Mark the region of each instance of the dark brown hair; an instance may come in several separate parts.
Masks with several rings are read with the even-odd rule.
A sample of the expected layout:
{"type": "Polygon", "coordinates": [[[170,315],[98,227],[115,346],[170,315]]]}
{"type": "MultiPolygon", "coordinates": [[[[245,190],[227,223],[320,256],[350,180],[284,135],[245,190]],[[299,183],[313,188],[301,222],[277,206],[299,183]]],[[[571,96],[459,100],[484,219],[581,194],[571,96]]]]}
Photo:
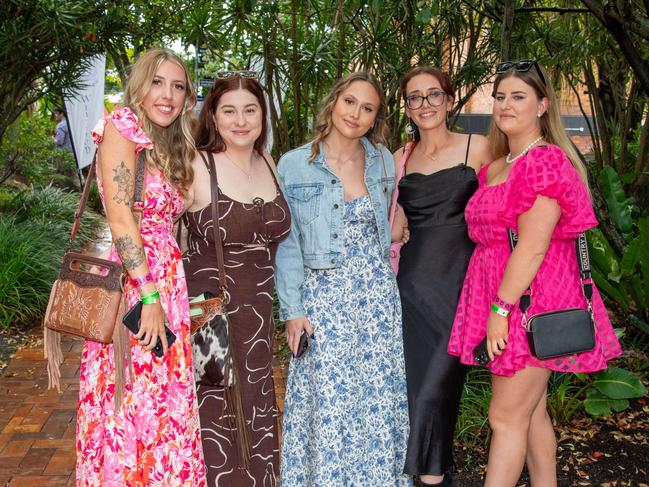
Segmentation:
{"type": "Polygon", "coordinates": [[[260,156],[264,152],[267,138],[267,107],[263,89],[261,85],[257,80],[249,78],[234,77],[227,79],[217,79],[207,96],[201,110],[199,117],[199,123],[196,135],[196,147],[200,150],[204,150],[214,152],[222,152],[226,150],[226,144],[216,129],[213,117],[220,99],[226,92],[242,89],[247,90],[256,97],[261,109],[262,123],[261,133],[254,144],[254,148],[260,156]]]}
{"type": "MultiPolygon", "coordinates": [[[[448,74],[441,69],[431,66],[417,66],[412,68],[401,78],[399,87],[401,95],[405,103],[407,95],[406,91],[408,82],[418,75],[430,75],[437,79],[443,91],[454,101],[455,99],[455,92],[452,80],[448,74]]],[[[413,136],[415,141],[418,141],[420,137],[418,128],[414,122],[410,121],[415,130],[413,136]]]]}
{"type": "Polygon", "coordinates": [[[400,91],[404,101],[406,97],[406,89],[409,81],[416,76],[424,74],[433,76],[438,80],[442,89],[450,98],[455,99],[455,93],[452,81],[449,75],[440,69],[432,66],[417,66],[410,69],[400,80],[400,91]]]}

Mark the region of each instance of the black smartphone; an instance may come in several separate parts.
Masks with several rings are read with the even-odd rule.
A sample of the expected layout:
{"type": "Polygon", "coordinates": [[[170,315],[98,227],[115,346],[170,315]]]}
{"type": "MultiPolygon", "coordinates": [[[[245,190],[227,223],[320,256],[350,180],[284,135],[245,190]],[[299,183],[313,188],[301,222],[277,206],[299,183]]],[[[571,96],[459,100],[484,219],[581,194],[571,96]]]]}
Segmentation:
{"type": "Polygon", "coordinates": [[[293,354],[294,359],[295,358],[299,358],[304,354],[308,347],[308,337],[307,333],[303,330],[301,334],[300,339],[298,346],[297,353],[293,354]]]}
{"type": "Polygon", "coordinates": [[[473,350],[473,355],[476,365],[483,366],[489,363],[490,359],[487,350],[487,336],[480,342],[479,342],[473,350]]]}
{"type": "MultiPolygon", "coordinates": [[[[142,307],[142,303],[141,301],[137,303],[124,315],[123,320],[124,325],[135,335],[139,332],[142,307]]],[[[157,357],[162,357],[164,353],[161,340],[158,338],[157,342],[152,351],[157,357]]],[[[169,330],[169,328],[165,325],[165,330],[168,346],[169,348],[175,341],[176,337],[174,333],[169,330]]]]}

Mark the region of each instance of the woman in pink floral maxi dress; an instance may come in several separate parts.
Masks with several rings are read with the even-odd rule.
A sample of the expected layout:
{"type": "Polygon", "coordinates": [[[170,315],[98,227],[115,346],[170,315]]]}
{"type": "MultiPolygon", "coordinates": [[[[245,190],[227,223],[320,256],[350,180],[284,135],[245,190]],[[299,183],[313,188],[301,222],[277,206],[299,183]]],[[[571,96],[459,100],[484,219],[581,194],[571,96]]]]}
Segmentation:
{"type": "Polygon", "coordinates": [[[502,64],[494,85],[494,123],[490,136],[494,154],[500,156],[478,173],[479,187],[467,204],[465,214],[470,238],[477,243],[468,267],[448,346],[448,353],[459,356],[462,363],[474,365],[473,350],[486,336],[493,391],[489,409],[489,421],[493,431],[485,487],[514,487],[526,462],[533,485],[556,486],[556,439],[546,407],[547,383],[551,372],[594,372],[607,367],[607,361],[621,354],[620,346],[599,293],[594,288],[592,299],[596,344],[592,351],[544,360],[534,357],[530,352],[517,301],[529,285],[532,291],[532,304],[527,315],[569,308],[586,308],[587,304],[581,288],[576,251],[576,237],[597,224],[583,175],[579,175],[576,153],[569,160],[570,144],[561,125],[556,100],[551,86],[546,85],[547,76],[534,60],[502,64]],[[508,227],[519,233],[519,241],[513,254],[508,242],[508,227]],[[491,304],[511,307],[511,311],[498,313],[491,304]]]}
{"type": "MultiPolygon", "coordinates": [[[[146,165],[140,231],[145,259],[169,327],[177,339],[162,358],[158,358],[129,332],[133,376],[127,380],[120,409],[117,413],[114,406],[115,376],[113,346],[90,341],[85,342],[81,364],[79,402],[76,437],[77,457],[76,485],[131,486],[155,485],[174,486],[202,486],[206,483],[192,363],[187,292],[180,251],[172,235],[173,221],[182,211],[183,202],[180,193],[163,175],[161,171],[146,165]]],[[[93,138],[100,148],[109,123],[125,139],[134,143],[136,157],[143,150],[151,150],[155,145],[142,128],[142,124],[131,108],[125,107],[106,116],[93,131],[93,138]]],[[[141,296],[130,280],[125,289],[130,307],[139,301],[141,296]]],[[[113,243],[109,259],[119,262],[121,257],[113,243]]],[[[100,192],[105,206],[104,188],[107,183],[98,177],[100,192]]],[[[156,50],[159,57],[176,62],[166,51],[156,50]]]]}

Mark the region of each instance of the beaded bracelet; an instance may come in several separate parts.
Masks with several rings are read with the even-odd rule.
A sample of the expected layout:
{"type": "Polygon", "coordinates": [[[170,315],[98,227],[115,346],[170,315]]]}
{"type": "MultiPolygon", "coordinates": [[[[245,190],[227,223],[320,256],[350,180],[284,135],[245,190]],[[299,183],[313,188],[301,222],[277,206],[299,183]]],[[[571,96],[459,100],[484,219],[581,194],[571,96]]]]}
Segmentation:
{"type": "Polygon", "coordinates": [[[497,303],[492,303],[491,307],[491,311],[492,311],[498,315],[504,317],[508,317],[511,311],[500,307],[497,303]]]}
{"type": "Polygon", "coordinates": [[[146,275],[136,278],[131,278],[131,283],[132,281],[134,288],[139,288],[145,284],[152,282],[153,282],[153,279],[150,273],[147,273],[146,275]]]}
{"type": "Polygon", "coordinates": [[[151,293],[144,295],[141,296],[141,300],[142,304],[154,304],[158,302],[160,298],[159,292],[157,291],[156,291],[151,293]]]}
{"type": "Polygon", "coordinates": [[[496,294],[494,298],[494,303],[500,307],[508,311],[512,311],[514,308],[514,304],[508,302],[501,298],[496,294]]]}

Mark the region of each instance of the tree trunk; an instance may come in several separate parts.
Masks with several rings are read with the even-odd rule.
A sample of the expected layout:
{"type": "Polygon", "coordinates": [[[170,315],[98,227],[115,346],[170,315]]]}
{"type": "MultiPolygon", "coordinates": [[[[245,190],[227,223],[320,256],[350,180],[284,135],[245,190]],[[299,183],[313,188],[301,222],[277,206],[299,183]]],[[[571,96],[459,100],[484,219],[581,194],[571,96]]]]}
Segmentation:
{"type": "Polygon", "coordinates": [[[345,47],[345,35],[344,12],[344,0],[337,0],[336,5],[336,19],[335,24],[337,25],[338,33],[337,53],[336,74],[336,79],[341,78],[343,73],[343,67],[345,47]]]}
{"type": "Polygon", "coordinates": [[[502,24],[501,41],[501,60],[506,61],[511,60],[512,50],[511,41],[515,10],[515,0],[504,0],[504,11],[502,24]]]}
{"type": "Polygon", "coordinates": [[[291,79],[291,84],[293,88],[293,128],[294,140],[297,144],[302,141],[303,135],[301,124],[301,109],[302,101],[300,85],[300,76],[298,46],[297,25],[298,5],[300,4],[295,0],[291,0],[291,36],[292,52],[290,64],[291,79]]]}
{"type": "MultiPolygon", "coordinates": [[[[629,30],[625,28],[624,22],[616,14],[612,5],[608,2],[605,4],[597,0],[580,0],[603,25],[615,40],[624,56],[636,75],[644,92],[649,96],[649,64],[643,56],[643,51],[638,49],[642,47],[631,36],[629,30]]],[[[649,39],[644,38],[645,43],[649,39]]]]}

